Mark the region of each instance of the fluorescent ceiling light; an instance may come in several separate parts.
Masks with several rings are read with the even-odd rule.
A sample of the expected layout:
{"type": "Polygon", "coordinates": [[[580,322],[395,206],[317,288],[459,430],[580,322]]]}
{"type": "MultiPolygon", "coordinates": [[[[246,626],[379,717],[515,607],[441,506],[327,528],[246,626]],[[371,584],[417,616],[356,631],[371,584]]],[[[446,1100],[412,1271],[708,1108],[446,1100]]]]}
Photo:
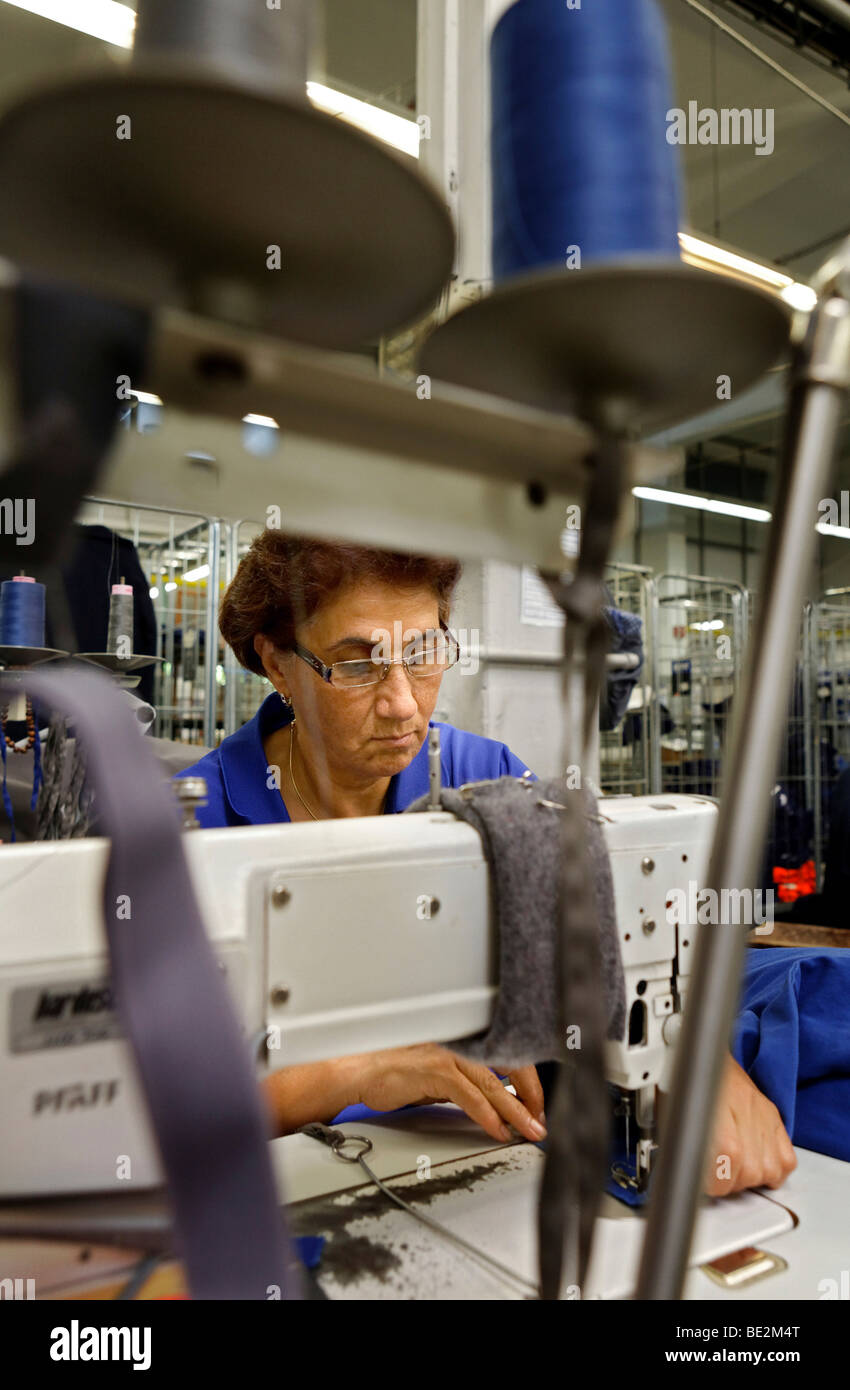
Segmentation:
{"type": "Polygon", "coordinates": [[[398,116],[383,109],[315,82],[307,82],[307,94],[313,105],[324,112],[338,117],[409,155],[418,158],[420,133],[418,124],[410,119],[398,116]]]}
{"type": "Polygon", "coordinates": [[[184,582],[195,582],[208,577],[210,572],[208,563],[184,573],[182,577],[184,582]]]}
{"type": "Polygon", "coordinates": [[[696,495],[645,487],[633,487],[632,494],[639,499],[659,502],[736,518],[760,522],[768,522],[772,519],[769,511],[736,503],[707,498],[696,495]]]}
{"type": "MultiPolygon", "coordinates": [[[[702,497],[695,495],[646,487],[634,487],[631,494],[639,499],[659,502],[736,518],[761,522],[769,522],[773,517],[769,511],[740,504],[702,497]]],[[[835,525],[822,521],[816,524],[815,530],[823,535],[850,540],[850,528],[835,525]]],[[[696,624],[692,627],[706,631],[717,624],[696,624]]]]}
{"type": "Polygon", "coordinates": [[[164,586],[165,592],[171,592],[177,589],[178,587],[177,583],[173,581],[168,581],[164,586]]]}
{"type": "Polygon", "coordinates": [[[817,301],[816,292],[811,287],[798,282],[794,282],[781,290],[781,298],[787,302],[792,308],[801,310],[809,313],[814,307],[817,301]]]}
{"type": "Polygon", "coordinates": [[[136,391],[131,389],[128,393],[132,396],[141,404],[149,404],[161,406],[163,404],[162,400],[159,396],[152,393],[141,391],[136,391]]]}
{"type": "Polygon", "coordinates": [[[112,0],[6,0],[6,3],[39,16],[62,24],[107,42],[127,48],[132,46],[136,17],[135,12],[128,6],[112,0]]]}
{"type": "Polygon", "coordinates": [[[793,282],[791,278],[750,259],[688,234],[679,232],[679,243],[685,259],[689,257],[731,269],[767,284],[778,290],[793,282]]]}
{"type": "MultiPolygon", "coordinates": [[[[136,19],[135,12],[128,6],[112,0],[4,0],[9,4],[124,48],[132,48],[136,19]]],[[[342,119],[389,145],[415,158],[419,155],[420,130],[417,122],[315,82],[307,82],[307,94],[314,107],[342,119]]]]}
{"type": "Polygon", "coordinates": [[[728,271],[776,292],[792,307],[807,311],[812,309],[816,301],[815,291],[808,285],[794,281],[792,277],[739,254],[684,232],[680,232],[679,237],[682,259],[689,264],[728,271]]]}
{"type": "Polygon", "coordinates": [[[280,425],[271,417],[252,413],[242,417],[242,422],[246,424],[263,426],[271,428],[278,429],[280,425]]]}
{"type": "Polygon", "coordinates": [[[713,631],[723,629],[725,625],[724,621],[720,619],[716,619],[703,622],[697,622],[689,625],[690,630],[699,631],[713,631]]]}

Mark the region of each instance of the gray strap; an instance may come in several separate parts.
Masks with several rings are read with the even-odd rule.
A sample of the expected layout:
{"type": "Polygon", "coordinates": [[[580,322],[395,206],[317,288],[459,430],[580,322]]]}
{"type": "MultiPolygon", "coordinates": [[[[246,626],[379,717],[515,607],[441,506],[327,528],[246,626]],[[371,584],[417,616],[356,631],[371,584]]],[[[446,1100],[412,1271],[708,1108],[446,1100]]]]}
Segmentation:
{"type": "MultiPolygon", "coordinates": [[[[538,1235],[542,1298],[557,1299],[564,1279],[581,1290],[589,1263],[595,1222],[601,1200],[609,1142],[610,1119],[604,1064],[604,1027],[600,983],[599,937],[593,886],[589,880],[584,817],[579,789],[567,786],[563,798],[567,809],[562,818],[562,856],[559,969],[564,1026],[579,1029],[580,1049],[563,1052],[549,1109],[547,1150],[538,1211],[538,1235]]],[[[577,658],[583,656],[585,673],[584,728],[566,730],[573,744],[566,761],[582,763],[597,712],[598,696],[604,674],[608,637],[603,612],[604,596],[603,575],[619,511],[625,465],[625,445],[602,434],[595,452],[583,522],[581,553],[572,583],[564,584],[559,576],[544,576],[565,613],[563,699],[568,700],[569,679],[577,658]]]]}
{"type": "MultiPolygon", "coordinates": [[[[288,1243],[268,1156],[268,1124],[233,1006],[203,927],[184,854],[175,803],[125,704],[107,677],[97,672],[54,667],[51,673],[25,673],[27,691],[68,714],[82,740],[102,824],[112,843],[104,886],[104,918],[118,1009],[135,1057],[173,1202],[177,1241],[194,1299],[255,1299],[299,1297],[297,1274],[287,1255],[288,1243]]],[[[21,688],[0,679],[0,693],[21,688]]]]}

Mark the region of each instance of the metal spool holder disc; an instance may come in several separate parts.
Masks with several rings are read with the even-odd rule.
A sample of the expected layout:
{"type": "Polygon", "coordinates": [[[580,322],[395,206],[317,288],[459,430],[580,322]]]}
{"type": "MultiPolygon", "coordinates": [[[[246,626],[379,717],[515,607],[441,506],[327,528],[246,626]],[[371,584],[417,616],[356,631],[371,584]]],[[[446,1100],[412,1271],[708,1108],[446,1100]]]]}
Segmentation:
{"type": "MultiPolygon", "coordinates": [[[[25,269],[75,283],[105,296],[147,306],[170,305],[325,348],[351,348],[415,320],[436,299],[451,271],[455,238],[447,207],[411,162],[339,119],[313,110],[306,101],[306,40],[292,31],[291,0],[279,11],[256,7],[253,17],[223,0],[140,1],[136,51],[129,65],[104,67],[32,90],[0,117],[0,251],[25,269]],[[268,265],[269,248],[280,247],[280,268],[268,265]],[[120,122],[129,117],[130,138],[118,138],[120,122]]],[[[294,0],[297,13],[308,19],[306,0],[294,0]]]]}
{"type": "Polygon", "coordinates": [[[11,673],[17,668],[27,668],[34,665],[64,658],[68,656],[67,652],[62,650],[18,645],[0,645],[0,670],[11,673]]]}
{"type": "Polygon", "coordinates": [[[636,259],[570,271],[543,271],[515,278],[444,322],[429,339],[420,358],[420,369],[434,378],[581,418],[619,436],[635,436],[664,428],[718,405],[717,377],[729,376],[736,396],[777,362],[787,345],[792,312],[776,296],[736,280],[666,259],[636,259]]]}

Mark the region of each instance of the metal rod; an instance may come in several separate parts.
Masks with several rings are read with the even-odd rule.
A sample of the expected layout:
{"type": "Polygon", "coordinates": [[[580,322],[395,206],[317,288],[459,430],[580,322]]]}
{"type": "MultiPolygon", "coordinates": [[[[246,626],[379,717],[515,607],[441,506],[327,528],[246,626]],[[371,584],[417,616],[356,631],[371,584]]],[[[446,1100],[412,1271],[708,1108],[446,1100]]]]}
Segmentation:
{"type": "MultiPolygon", "coordinates": [[[[540,667],[538,666],[561,667],[563,658],[556,653],[515,651],[506,649],[479,647],[474,653],[481,664],[486,663],[495,665],[540,667]]],[[[610,653],[605,656],[606,668],[610,671],[630,671],[636,669],[640,662],[640,656],[634,652],[610,653]]],[[[576,666],[581,670],[581,658],[577,658],[576,666]]]]}
{"type": "MultiPolygon", "coordinates": [[[[172,579],[172,571],[164,559],[166,577],[162,582],[163,605],[166,624],[165,657],[170,673],[168,681],[164,688],[167,698],[167,707],[169,711],[167,730],[163,729],[163,738],[174,739],[175,715],[177,705],[177,678],[175,664],[176,597],[172,597],[170,601],[167,595],[166,583],[172,579]]],[[[169,515],[169,549],[167,553],[172,554],[174,549],[175,530],[174,515],[169,515]]],[[[176,596],[177,590],[172,590],[171,595],[176,596]]]]}
{"type": "Polygon", "coordinates": [[[440,733],[438,728],[429,729],[428,752],[429,778],[429,810],[441,811],[441,771],[440,748],[440,733]]]}
{"type": "MultiPolygon", "coordinates": [[[[224,697],[224,723],[223,732],[225,737],[236,731],[238,715],[237,701],[239,673],[239,664],[231,647],[226,644],[224,655],[224,672],[225,676],[224,697]]],[[[239,564],[239,531],[241,522],[237,521],[225,528],[226,539],[225,558],[225,582],[228,587],[234,578],[239,564]]]]}
{"type": "Polygon", "coordinates": [[[648,649],[651,655],[651,681],[649,705],[644,717],[649,719],[650,757],[651,761],[649,790],[651,794],[659,794],[662,788],[661,739],[661,716],[658,684],[660,668],[659,654],[658,591],[657,581],[653,576],[647,580],[648,602],[648,612],[650,616],[650,630],[648,636],[648,649]]]}
{"type": "Polygon", "coordinates": [[[820,802],[820,735],[815,713],[818,705],[817,652],[817,606],[809,602],[804,612],[802,642],[803,653],[802,674],[804,780],[805,791],[804,805],[812,807],[814,819],[812,848],[815,866],[816,891],[820,892],[822,888],[820,802]]]}
{"type": "MultiPolygon", "coordinates": [[[[829,482],[850,366],[850,303],[832,297],[813,311],[808,340],[794,371],[785,448],[765,570],[765,590],[749,660],[749,673],[736,715],[728,763],[729,775],[721,805],[708,879],[713,888],[751,886],[759,871],[771,789],[786,719],[786,701],[797,644],[797,622],[815,553],[817,508],[829,482]]],[[[748,929],[722,924],[699,933],[693,977],[676,1058],[672,1092],[661,1143],[637,1288],[638,1300],[679,1299],[685,1277],[717,1096],[737,1003],[748,929]]]]}
{"type": "Polygon", "coordinates": [[[651,579],[649,575],[645,573],[639,578],[641,615],[644,623],[644,641],[645,665],[641,680],[643,690],[642,701],[642,712],[640,721],[641,737],[642,791],[646,794],[650,794],[652,771],[651,762],[653,706],[653,696],[657,683],[657,672],[654,662],[654,651],[651,579]]]}
{"type": "MultiPolygon", "coordinates": [[[[408,383],[379,379],[366,364],[254,334],[174,310],[162,315],[154,330],[148,374],[167,405],[166,418],[180,409],[238,421],[249,412],[273,417],[287,436],[298,435],[380,453],[412,463],[430,463],[462,473],[585,490],[594,437],[591,427],[568,417],[434,380],[426,407],[408,383]],[[198,375],[198,356],[220,356],[233,361],[233,378],[210,381],[198,375]]],[[[681,467],[681,450],[662,451],[637,442],[629,447],[629,486],[655,480],[681,467]]],[[[265,459],[246,455],[240,437],[239,488],[248,473],[270,469],[265,459]]],[[[157,444],[169,422],[165,420],[161,431],[124,440],[125,452],[157,444]]],[[[208,470],[195,469],[196,474],[214,479],[217,490],[225,479],[208,470]]],[[[251,515],[244,503],[229,516],[251,515]]],[[[200,510],[223,515],[221,506],[200,510]]]]}
{"type": "Polygon", "coordinates": [[[221,523],[217,520],[210,522],[209,535],[209,572],[207,586],[205,652],[205,679],[204,742],[207,747],[215,746],[217,707],[218,610],[221,539],[221,523]]]}
{"type": "MultiPolygon", "coordinates": [[[[727,24],[697,0],[685,0],[686,4],[705,18],[819,105],[844,123],[850,126],[850,117],[773,59],[731,26],[727,24]]],[[[841,8],[847,9],[842,3],[841,8]]]]}

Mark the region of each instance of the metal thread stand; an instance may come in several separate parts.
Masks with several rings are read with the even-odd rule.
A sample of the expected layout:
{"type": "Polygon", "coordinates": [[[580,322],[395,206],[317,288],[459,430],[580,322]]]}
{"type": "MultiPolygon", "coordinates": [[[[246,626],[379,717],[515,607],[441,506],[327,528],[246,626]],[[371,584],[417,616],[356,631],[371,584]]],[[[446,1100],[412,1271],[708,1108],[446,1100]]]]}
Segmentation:
{"type": "MultiPolygon", "coordinates": [[[[750,654],[748,677],[734,721],[732,743],[727,760],[728,775],[707,882],[715,889],[751,885],[757,875],[768,814],[769,798],[785,722],[787,693],[797,647],[797,620],[815,551],[818,504],[829,485],[844,396],[850,385],[850,239],[819,277],[820,296],[793,363],[785,448],[778,483],[778,503],[771,528],[765,567],[764,594],[750,654]]],[[[684,1281],[722,1068],[737,1004],[746,942],[746,927],[722,925],[700,933],[689,1000],[678,1048],[668,1115],[662,1134],[636,1295],[641,1300],[679,1299],[684,1281]]]]}

